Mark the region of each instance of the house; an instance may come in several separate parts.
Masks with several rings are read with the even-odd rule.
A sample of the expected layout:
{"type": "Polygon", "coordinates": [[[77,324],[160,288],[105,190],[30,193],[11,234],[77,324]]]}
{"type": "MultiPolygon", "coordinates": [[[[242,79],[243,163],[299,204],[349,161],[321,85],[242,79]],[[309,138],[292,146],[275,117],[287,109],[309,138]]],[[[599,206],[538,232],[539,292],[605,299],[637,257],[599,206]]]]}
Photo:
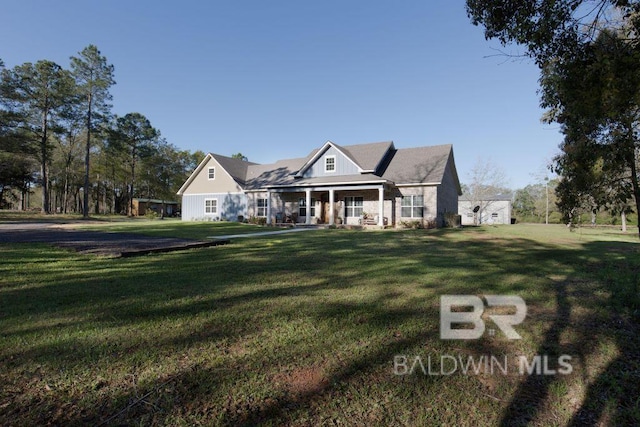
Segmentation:
{"type": "Polygon", "coordinates": [[[132,202],[133,207],[132,216],[142,216],[146,215],[148,211],[152,211],[161,216],[164,208],[164,216],[175,216],[179,211],[179,203],[174,201],[165,201],[157,199],[139,198],[134,198],[132,202]]]}
{"type": "Polygon", "coordinates": [[[454,160],[452,145],[443,145],[401,149],[396,149],[393,142],[384,142],[345,146],[328,141],[304,158],[281,160],[271,164],[258,164],[215,154],[207,154],[178,192],[182,199],[182,221],[209,220],[235,220],[252,217],[262,217],[267,224],[286,222],[309,224],[317,223],[358,225],[363,223],[384,226],[416,221],[428,226],[443,225],[445,212],[457,213],[459,196],[461,191],[454,160]]]}
{"type": "Polygon", "coordinates": [[[512,199],[511,195],[499,195],[483,197],[482,200],[476,200],[468,195],[460,196],[458,203],[458,211],[461,216],[462,225],[501,224],[512,224],[512,199]]]}

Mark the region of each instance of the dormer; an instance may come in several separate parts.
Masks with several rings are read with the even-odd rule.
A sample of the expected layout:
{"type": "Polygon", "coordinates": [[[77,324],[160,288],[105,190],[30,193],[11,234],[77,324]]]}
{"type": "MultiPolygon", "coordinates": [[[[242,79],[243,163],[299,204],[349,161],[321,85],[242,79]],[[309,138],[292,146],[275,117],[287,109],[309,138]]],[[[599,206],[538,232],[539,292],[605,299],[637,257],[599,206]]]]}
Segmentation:
{"type": "Polygon", "coordinates": [[[297,173],[295,178],[309,178],[344,175],[355,175],[365,172],[348,150],[328,140],[324,145],[311,156],[297,173]]]}

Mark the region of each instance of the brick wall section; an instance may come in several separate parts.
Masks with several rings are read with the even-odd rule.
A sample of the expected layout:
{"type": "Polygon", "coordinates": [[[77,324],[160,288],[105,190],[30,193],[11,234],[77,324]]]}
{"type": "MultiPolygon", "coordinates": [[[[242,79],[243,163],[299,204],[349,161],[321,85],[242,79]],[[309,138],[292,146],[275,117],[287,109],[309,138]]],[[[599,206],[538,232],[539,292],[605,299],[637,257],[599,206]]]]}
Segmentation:
{"type": "Polygon", "coordinates": [[[454,178],[453,171],[453,158],[449,157],[448,163],[444,173],[442,183],[438,186],[437,205],[437,216],[438,226],[440,227],[444,226],[444,213],[451,212],[458,213],[458,197],[457,184],[454,178]]]}
{"type": "Polygon", "coordinates": [[[429,226],[433,221],[437,221],[437,186],[416,186],[414,187],[403,187],[397,190],[395,197],[395,210],[396,226],[401,228],[401,222],[406,222],[421,221],[424,227],[429,226]],[[422,219],[406,217],[402,217],[402,196],[421,195],[424,197],[424,206],[423,217],[422,219]]]}

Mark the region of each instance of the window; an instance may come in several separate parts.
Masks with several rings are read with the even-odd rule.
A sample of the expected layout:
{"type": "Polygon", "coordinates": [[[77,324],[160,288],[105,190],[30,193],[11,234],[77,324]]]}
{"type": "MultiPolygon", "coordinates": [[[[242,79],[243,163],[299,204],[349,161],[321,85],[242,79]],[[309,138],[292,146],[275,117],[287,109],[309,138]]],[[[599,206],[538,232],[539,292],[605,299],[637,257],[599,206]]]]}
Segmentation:
{"type": "MultiPolygon", "coordinates": [[[[300,198],[299,201],[299,216],[301,217],[305,217],[306,219],[306,198],[300,198]]],[[[315,208],[316,200],[313,198],[311,198],[310,217],[315,217],[315,208]]]]}
{"type": "Polygon", "coordinates": [[[259,217],[267,217],[267,208],[268,202],[266,198],[259,198],[261,199],[257,199],[257,205],[256,216],[259,217]]]}
{"type": "Polygon", "coordinates": [[[363,197],[345,197],[345,217],[359,217],[363,215],[363,197]]]}
{"type": "Polygon", "coordinates": [[[215,167],[209,167],[208,170],[208,179],[210,180],[214,180],[215,178],[215,167]]]}
{"type": "Polygon", "coordinates": [[[422,218],[424,209],[424,199],[422,195],[412,195],[410,196],[403,196],[401,203],[401,217],[414,218],[422,218]]]}
{"type": "Polygon", "coordinates": [[[336,157],[335,155],[325,156],[325,172],[335,172],[336,168],[336,157]]]}
{"type": "Polygon", "coordinates": [[[217,199],[206,199],[205,202],[205,214],[217,214],[217,199]]]}

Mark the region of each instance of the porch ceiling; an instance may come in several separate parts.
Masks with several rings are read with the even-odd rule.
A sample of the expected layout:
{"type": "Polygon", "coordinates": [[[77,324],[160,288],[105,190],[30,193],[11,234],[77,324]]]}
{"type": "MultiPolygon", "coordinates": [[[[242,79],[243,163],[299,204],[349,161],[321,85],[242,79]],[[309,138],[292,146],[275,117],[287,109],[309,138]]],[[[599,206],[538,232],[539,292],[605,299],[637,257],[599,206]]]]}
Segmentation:
{"type": "Polygon", "coordinates": [[[393,182],[374,175],[366,174],[359,174],[357,175],[335,176],[314,178],[300,179],[288,184],[268,186],[267,189],[272,190],[291,190],[300,191],[308,188],[327,187],[327,190],[332,187],[355,187],[360,188],[363,186],[368,186],[372,188],[379,188],[381,185],[386,187],[394,184],[393,182]]]}

